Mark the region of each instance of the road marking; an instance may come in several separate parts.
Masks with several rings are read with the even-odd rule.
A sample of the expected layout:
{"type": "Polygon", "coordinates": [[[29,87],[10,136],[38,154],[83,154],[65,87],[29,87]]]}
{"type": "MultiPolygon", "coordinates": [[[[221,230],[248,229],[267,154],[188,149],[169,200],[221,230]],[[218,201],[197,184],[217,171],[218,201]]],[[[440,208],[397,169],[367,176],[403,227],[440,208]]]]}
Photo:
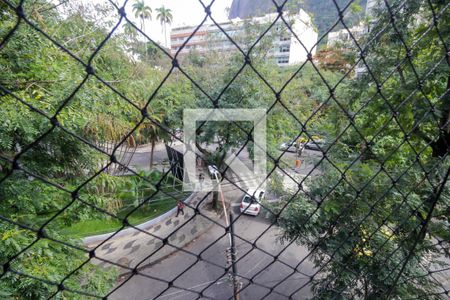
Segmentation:
{"type": "Polygon", "coordinates": [[[260,265],[265,259],[261,259],[261,260],[246,272],[244,276],[246,276],[252,271],[260,265]]]}
{"type": "MultiPolygon", "coordinates": [[[[182,294],[175,297],[169,298],[172,299],[178,298],[181,296],[185,296],[183,295],[189,294],[196,293],[183,290],[179,290],[179,291],[174,292],[160,296],[159,298],[161,299],[166,297],[171,296],[182,293],[182,294]]],[[[200,284],[189,287],[187,288],[192,289],[193,289],[198,287],[210,284],[216,281],[217,280],[213,280],[211,281],[205,282],[200,284]]],[[[219,280],[214,284],[218,285],[223,283],[225,283],[220,280],[219,280]]],[[[153,299],[152,297],[151,299],[147,299],[149,300],[153,299]]],[[[175,286],[174,288],[176,288],[175,286]]]]}

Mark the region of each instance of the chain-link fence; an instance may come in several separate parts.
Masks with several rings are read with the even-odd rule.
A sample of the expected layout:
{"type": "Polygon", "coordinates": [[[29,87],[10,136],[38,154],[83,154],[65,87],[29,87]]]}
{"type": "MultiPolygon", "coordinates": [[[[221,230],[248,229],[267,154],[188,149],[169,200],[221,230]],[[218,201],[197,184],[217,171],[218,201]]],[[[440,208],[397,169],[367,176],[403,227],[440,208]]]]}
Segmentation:
{"type": "MultiPolygon", "coordinates": [[[[69,1],[2,1],[1,6],[0,56],[5,65],[0,80],[2,119],[0,158],[0,210],[2,250],[1,299],[77,298],[128,299],[307,299],[444,299],[449,297],[449,235],[448,160],[450,68],[449,47],[449,2],[436,0],[388,1],[328,1],[324,8],[334,11],[318,25],[319,36],[311,46],[305,41],[306,33],[295,28],[297,10],[313,8],[313,2],[261,1],[261,7],[267,6],[273,17],[242,26],[250,31],[241,36],[214,17],[215,1],[198,1],[204,11],[201,22],[185,35],[180,45],[168,49],[148,36],[143,25],[146,17],[145,3],[109,1],[106,13],[98,6],[98,22],[107,24],[95,39],[87,26],[80,32],[70,26],[90,8],[72,16],[69,1]],[[254,125],[231,121],[216,127],[205,121],[195,128],[198,135],[215,150],[203,148],[196,168],[220,182],[220,192],[182,192],[178,174],[180,165],[157,156],[165,151],[160,140],[183,153],[177,111],[162,117],[153,104],[159,101],[166,110],[180,111],[184,108],[267,108],[267,174],[261,184],[267,184],[264,200],[259,186],[252,189],[224,163],[225,154],[231,150],[249,164],[259,141],[253,139],[254,125]],[[146,61],[159,76],[143,68],[134,75],[151,80],[133,88],[146,94],[144,99],[120,88],[121,74],[106,71],[105,65],[125,73],[127,67],[117,67],[114,58],[118,50],[128,54],[121,59],[138,66],[146,61]],[[183,53],[205,30],[205,26],[213,27],[233,50],[224,50],[211,39],[213,58],[203,59],[206,51],[183,53]],[[289,66],[275,54],[290,51],[285,46],[273,50],[278,32],[282,32],[281,42],[289,41],[292,52],[304,53],[305,59],[289,66]],[[93,219],[112,224],[113,230],[92,230],[89,238],[77,233],[93,219]],[[162,165],[154,175],[138,170],[145,162],[130,164],[136,156],[151,153],[150,166],[162,165]],[[126,27],[141,38],[130,39],[124,44],[116,44],[126,27]],[[221,82],[207,83],[213,73],[227,74],[221,82]],[[135,191],[132,204],[124,205],[127,191],[135,191]],[[76,37],[67,39],[59,30],[73,31],[76,37]],[[128,121],[121,127],[113,122],[124,115],[128,121]],[[79,122],[91,109],[96,118],[79,122]],[[67,69],[54,67],[53,62],[60,58],[67,69]],[[340,32],[340,37],[332,45],[331,32],[340,32]],[[38,60],[49,69],[32,69],[38,60]],[[79,74],[72,82],[63,73],[79,74]],[[217,177],[207,164],[217,164],[217,177]],[[188,89],[195,90],[193,99],[188,99],[188,89]],[[139,55],[130,48],[145,48],[139,55]],[[49,50],[49,61],[43,58],[49,50]],[[60,94],[54,86],[61,85],[60,94]]],[[[123,84],[133,85],[133,77],[123,84]]]]}

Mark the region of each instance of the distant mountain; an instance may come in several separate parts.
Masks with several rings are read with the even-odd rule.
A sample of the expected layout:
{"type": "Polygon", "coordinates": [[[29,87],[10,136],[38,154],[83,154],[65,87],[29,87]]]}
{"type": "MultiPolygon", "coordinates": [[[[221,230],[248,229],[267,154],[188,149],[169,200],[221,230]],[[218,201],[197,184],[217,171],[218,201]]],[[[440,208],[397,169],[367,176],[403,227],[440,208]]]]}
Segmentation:
{"type": "Polygon", "coordinates": [[[254,16],[259,16],[276,11],[276,8],[271,0],[262,0],[258,1],[252,0],[233,0],[232,4],[230,8],[229,17],[230,19],[239,18],[243,19],[248,18],[254,16]]]}
{"type": "MultiPolygon", "coordinates": [[[[317,26],[319,33],[319,38],[329,30],[336,22],[339,18],[338,11],[335,4],[333,0],[304,0],[305,10],[313,15],[315,24],[317,26]]],[[[367,0],[360,0],[359,3],[363,10],[357,15],[352,15],[350,9],[347,9],[344,15],[344,21],[347,26],[351,26],[356,25],[358,19],[364,14],[367,0]]],[[[347,6],[351,0],[335,0],[341,10],[347,6]]],[[[343,27],[340,22],[332,31],[334,31],[343,27]]],[[[352,3],[358,3],[358,1],[356,0],[352,3]]]]}
{"type": "MultiPolygon", "coordinates": [[[[291,10],[296,10],[302,8],[313,16],[314,22],[318,29],[319,33],[319,37],[328,31],[338,19],[338,12],[333,0],[289,0],[285,7],[291,10]]],[[[271,0],[233,0],[232,4],[230,8],[229,17],[231,19],[238,17],[242,19],[248,18],[254,16],[260,16],[269,13],[275,12],[276,8],[271,0]]],[[[358,16],[353,16],[348,12],[345,17],[345,21],[348,26],[352,26],[358,16]]],[[[342,10],[352,0],[335,0],[342,10]]],[[[367,0],[360,0],[359,3],[363,8],[362,13],[364,12],[367,0]]],[[[277,3],[281,3],[281,0],[276,0],[277,3]]],[[[336,29],[341,28],[340,24],[336,29]]]]}

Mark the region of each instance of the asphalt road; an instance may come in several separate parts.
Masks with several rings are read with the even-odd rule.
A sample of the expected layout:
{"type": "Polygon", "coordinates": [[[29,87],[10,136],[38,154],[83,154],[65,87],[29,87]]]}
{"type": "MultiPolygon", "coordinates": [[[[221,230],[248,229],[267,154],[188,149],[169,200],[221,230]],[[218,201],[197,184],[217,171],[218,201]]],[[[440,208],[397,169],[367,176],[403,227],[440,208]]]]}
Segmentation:
{"type": "MultiPolygon", "coordinates": [[[[244,194],[237,188],[229,183],[223,186],[225,196],[230,205],[233,215],[237,217],[235,226],[237,257],[237,273],[242,284],[241,299],[287,299],[289,295],[294,299],[306,299],[312,296],[308,283],[310,275],[314,274],[313,264],[307,259],[308,250],[295,244],[289,245],[279,240],[280,232],[279,228],[271,225],[268,215],[264,210],[256,217],[245,215],[239,216],[239,204],[244,194]]],[[[145,274],[168,281],[173,281],[173,285],[201,292],[207,297],[220,300],[232,298],[233,289],[228,276],[223,270],[227,265],[225,249],[229,246],[229,238],[222,227],[214,224],[211,229],[184,248],[195,255],[189,254],[180,251],[161,261],[143,270],[145,274]],[[196,259],[201,256],[201,260],[196,259]]],[[[155,280],[139,275],[135,275],[111,295],[110,299],[131,299],[135,300],[160,299],[198,299],[199,294],[168,286],[166,282],[155,280]]],[[[147,162],[148,153],[137,153],[131,164],[138,167],[141,163],[147,162]]],[[[312,159],[305,159],[306,163],[294,172],[306,174],[312,169],[312,159]]],[[[155,151],[155,162],[161,162],[165,157],[165,150],[160,148],[155,151]]],[[[317,153],[306,151],[303,156],[310,158],[317,158],[317,153]]],[[[288,163],[295,159],[294,154],[285,153],[288,163]]]]}
{"type": "MultiPolygon", "coordinates": [[[[149,166],[150,158],[150,146],[144,146],[134,153],[131,160],[130,165],[131,168],[137,170],[148,170],[149,166]]],[[[166,169],[168,168],[168,161],[167,154],[165,148],[163,144],[157,144],[154,150],[153,157],[154,167],[162,169],[162,164],[164,164],[166,169]]],[[[311,169],[312,163],[321,157],[320,152],[306,149],[303,152],[301,159],[304,163],[300,168],[300,172],[306,174],[306,169],[311,169]]],[[[282,165],[283,168],[287,167],[294,168],[295,166],[296,154],[291,152],[285,152],[281,160],[286,164],[282,165]]],[[[244,160],[248,160],[248,154],[245,150],[240,152],[239,158],[244,160]]],[[[171,146],[178,150],[182,152],[182,145],[178,143],[171,146]]],[[[128,152],[123,159],[123,161],[128,161],[129,157],[128,152]]]]}
{"type": "MultiPolygon", "coordinates": [[[[299,272],[292,275],[293,269],[308,254],[307,250],[294,244],[286,248],[287,244],[276,242],[280,231],[275,227],[270,227],[270,223],[263,213],[256,217],[244,215],[238,218],[235,224],[236,235],[242,238],[236,238],[238,275],[248,279],[252,279],[254,283],[249,285],[249,281],[242,278],[243,288],[240,299],[259,299],[268,294],[267,299],[283,299],[308,281],[310,275],[314,273],[312,263],[308,260],[304,260],[297,269],[299,272]],[[279,255],[279,261],[274,262],[273,256],[279,255]],[[255,242],[257,248],[253,249],[251,243],[255,242]],[[273,293],[268,289],[275,286],[273,293]]],[[[232,295],[232,288],[223,269],[208,262],[212,262],[226,268],[225,248],[229,247],[229,240],[223,229],[219,226],[215,226],[184,249],[201,256],[202,260],[197,262],[197,257],[193,255],[179,252],[144,270],[145,274],[173,282],[177,286],[201,292],[206,296],[215,299],[229,299],[232,295]]],[[[111,299],[198,299],[198,294],[175,288],[169,288],[166,283],[136,275],[112,295],[111,299]]],[[[305,299],[312,295],[307,284],[303,289],[293,295],[293,299],[305,299]]],[[[235,216],[239,213],[239,206],[232,207],[235,216]]]]}

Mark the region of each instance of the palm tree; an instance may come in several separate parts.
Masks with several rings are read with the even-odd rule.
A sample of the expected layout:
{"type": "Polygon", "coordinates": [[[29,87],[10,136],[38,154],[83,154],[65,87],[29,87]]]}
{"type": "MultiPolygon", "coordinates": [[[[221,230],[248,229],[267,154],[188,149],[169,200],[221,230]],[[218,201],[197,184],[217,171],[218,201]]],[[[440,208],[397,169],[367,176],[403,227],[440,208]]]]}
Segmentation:
{"type": "Polygon", "coordinates": [[[157,19],[160,20],[161,24],[163,27],[164,34],[165,38],[165,47],[168,47],[166,31],[166,25],[171,23],[173,19],[172,12],[171,14],[171,9],[166,8],[163,6],[155,10],[158,12],[157,19]]]}
{"type": "MultiPolygon", "coordinates": [[[[160,128],[154,123],[149,121],[150,120],[145,120],[140,126],[139,130],[139,134],[141,138],[141,142],[150,142],[151,146],[150,152],[149,169],[152,170],[154,158],[154,150],[157,142],[159,142],[163,134],[160,128]]],[[[164,118],[162,113],[157,113],[149,108],[149,112],[151,115],[153,120],[161,124],[164,118]]]]}
{"type": "Polygon", "coordinates": [[[131,23],[127,22],[123,24],[123,28],[125,35],[132,39],[133,41],[136,36],[137,36],[137,32],[136,30],[131,23]]]}
{"type": "Polygon", "coordinates": [[[140,26],[142,31],[145,32],[145,20],[147,19],[151,20],[152,9],[148,6],[145,4],[144,0],[136,0],[134,4],[133,2],[132,8],[135,14],[135,17],[140,19],[140,26]]]}

